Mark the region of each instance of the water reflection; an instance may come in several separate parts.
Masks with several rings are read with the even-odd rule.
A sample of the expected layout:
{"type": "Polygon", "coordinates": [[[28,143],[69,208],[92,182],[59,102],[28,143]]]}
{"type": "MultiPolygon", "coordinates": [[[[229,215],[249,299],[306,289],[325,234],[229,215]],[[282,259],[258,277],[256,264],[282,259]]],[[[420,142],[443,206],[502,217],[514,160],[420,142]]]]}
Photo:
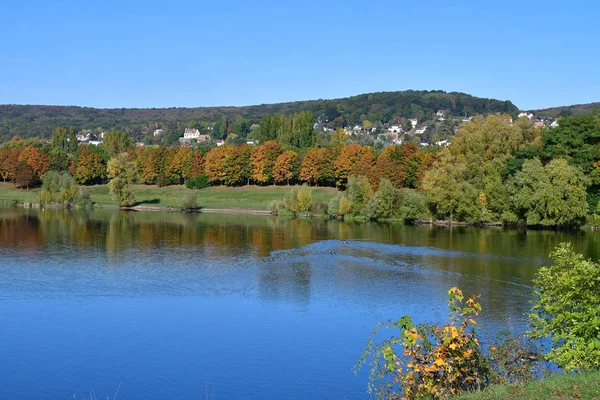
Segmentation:
{"type": "Polygon", "coordinates": [[[114,392],[112,384],[124,380],[123,395],[130,399],[169,398],[178,393],[179,398],[199,398],[198,377],[207,377],[220,398],[248,399],[311,398],[365,398],[366,376],[357,378],[350,371],[376,322],[409,314],[419,322],[433,322],[446,316],[446,292],[450,286],[459,286],[468,294],[482,294],[481,326],[491,335],[504,325],[504,319],[522,329],[522,315],[529,309],[532,276],[559,242],[568,241],[589,257],[598,258],[597,232],[522,231],[499,229],[416,227],[399,225],[227,215],[19,209],[0,209],[0,325],[13,328],[0,331],[0,385],[6,398],[70,398],[77,387],[85,391],[103,384],[114,392]],[[243,371],[231,384],[231,364],[222,360],[236,360],[243,371]]]}

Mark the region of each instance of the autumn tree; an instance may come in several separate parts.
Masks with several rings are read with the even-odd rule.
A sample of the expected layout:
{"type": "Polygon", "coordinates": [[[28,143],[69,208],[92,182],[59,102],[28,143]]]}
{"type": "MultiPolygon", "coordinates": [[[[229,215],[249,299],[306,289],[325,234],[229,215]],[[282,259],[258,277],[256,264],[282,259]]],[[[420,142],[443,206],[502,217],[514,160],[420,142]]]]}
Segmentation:
{"type": "Polygon", "coordinates": [[[274,165],[273,172],[273,177],[275,182],[278,183],[287,182],[288,186],[290,182],[297,174],[298,164],[298,155],[295,151],[288,150],[279,155],[276,160],[274,165]]]}
{"type": "Polygon", "coordinates": [[[193,150],[188,147],[180,147],[170,151],[165,161],[165,184],[182,184],[187,176],[191,165],[193,150]]]}
{"type": "Polygon", "coordinates": [[[273,171],[276,160],[282,152],[281,146],[275,141],[268,141],[257,147],[252,157],[250,165],[251,167],[251,178],[257,182],[262,183],[267,183],[273,181],[273,171]]]}
{"type": "Polygon", "coordinates": [[[106,178],[106,162],[101,150],[95,146],[89,145],[79,146],[73,172],[75,179],[81,184],[98,184],[103,182],[106,178]]]}
{"type": "Polygon", "coordinates": [[[362,157],[363,153],[369,149],[367,147],[363,147],[358,144],[349,144],[351,145],[346,145],[341,148],[339,154],[334,162],[334,166],[336,181],[336,186],[343,188],[347,185],[348,177],[353,168],[362,157]]]}
{"type": "Polygon", "coordinates": [[[14,173],[13,179],[17,188],[25,188],[27,189],[35,183],[37,179],[36,175],[32,168],[24,161],[19,160],[15,165],[13,175],[14,173]]]}
{"type": "Polygon", "coordinates": [[[4,182],[14,179],[14,173],[15,167],[20,155],[20,150],[15,148],[16,149],[4,149],[0,150],[0,175],[4,182]]]}
{"type": "Polygon", "coordinates": [[[333,164],[330,155],[330,150],[326,148],[316,148],[308,151],[302,158],[300,170],[300,179],[306,182],[317,185],[319,184],[326,185],[333,183],[334,177],[333,164]]]}
{"type": "Polygon", "coordinates": [[[27,163],[31,168],[36,176],[37,180],[41,180],[44,174],[49,170],[50,164],[50,155],[36,147],[30,145],[23,149],[19,156],[19,161],[23,161],[27,163]]]}
{"type": "Polygon", "coordinates": [[[224,167],[225,163],[226,154],[227,150],[225,149],[230,146],[220,146],[212,149],[206,154],[205,161],[205,172],[210,182],[224,183],[225,177],[224,167]]]}
{"type": "Polygon", "coordinates": [[[186,178],[190,179],[191,178],[195,178],[203,174],[204,174],[205,163],[205,159],[201,151],[197,150],[193,152],[191,159],[190,166],[186,178]]]}

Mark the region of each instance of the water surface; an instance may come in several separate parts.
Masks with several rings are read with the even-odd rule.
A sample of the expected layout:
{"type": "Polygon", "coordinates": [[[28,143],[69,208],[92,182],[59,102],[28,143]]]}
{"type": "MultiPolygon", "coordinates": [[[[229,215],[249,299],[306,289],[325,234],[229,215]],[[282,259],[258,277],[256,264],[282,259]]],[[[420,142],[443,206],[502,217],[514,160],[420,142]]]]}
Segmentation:
{"type": "Polygon", "coordinates": [[[597,234],[582,231],[567,233],[494,229],[421,227],[314,220],[287,220],[261,216],[217,215],[91,211],[0,209],[0,399],[68,399],[88,397],[92,389],[98,398],[112,397],[119,386],[119,399],[239,399],[366,399],[366,371],[356,376],[351,371],[376,322],[411,314],[419,322],[437,322],[446,315],[446,290],[456,285],[469,294],[483,294],[482,334],[490,336],[506,325],[523,330],[523,315],[529,307],[532,278],[557,243],[568,240],[589,257],[598,258],[597,234]]]}

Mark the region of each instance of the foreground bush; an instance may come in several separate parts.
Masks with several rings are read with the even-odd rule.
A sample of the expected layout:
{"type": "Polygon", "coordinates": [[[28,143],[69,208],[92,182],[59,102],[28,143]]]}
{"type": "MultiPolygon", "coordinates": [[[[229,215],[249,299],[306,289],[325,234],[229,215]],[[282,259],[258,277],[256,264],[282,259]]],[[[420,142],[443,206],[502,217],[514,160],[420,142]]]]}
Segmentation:
{"type": "Polygon", "coordinates": [[[535,300],[530,319],[532,323],[531,335],[535,338],[548,337],[552,340],[552,349],[547,355],[548,360],[554,362],[560,367],[568,371],[586,369],[600,369],[600,265],[584,258],[582,254],[576,254],[569,243],[561,243],[551,256],[555,264],[540,268],[534,282],[538,289],[535,293],[535,300]]]}
{"type": "Polygon", "coordinates": [[[481,310],[480,304],[476,302],[477,297],[471,297],[463,304],[464,296],[459,289],[453,288],[448,291],[450,315],[448,321],[443,327],[426,325],[415,326],[408,315],[393,323],[383,324],[378,327],[396,328],[400,330],[400,336],[387,339],[378,344],[370,339],[358,367],[371,357],[371,370],[369,390],[381,398],[393,399],[398,398],[443,398],[469,391],[480,389],[488,384],[489,368],[481,350],[480,344],[473,328],[476,324],[474,318],[481,310]],[[400,351],[394,348],[400,346],[400,351]]]}
{"type": "Polygon", "coordinates": [[[443,326],[427,324],[415,326],[408,315],[396,321],[378,325],[368,343],[362,356],[357,365],[357,370],[369,360],[371,368],[370,373],[369,392],[374,393],[377,398],[394,399],[448,398],[459,394],[482,389],[492,384],[505,383],[523,383],[533,380],[539,371],[538,356],[528,338],[505,333],[489,346],[486,354],[474,330],[477,325],[475,319],[482,309],[477,300],[480,296],[473,296],[465,301],[463,294],[458,288],[451,288],[448,293],[448,305],[450,312],[448,320],[443,326]],[[380,328],[399,329],[400,335],[375,343],[375,336],[380,328]]]}

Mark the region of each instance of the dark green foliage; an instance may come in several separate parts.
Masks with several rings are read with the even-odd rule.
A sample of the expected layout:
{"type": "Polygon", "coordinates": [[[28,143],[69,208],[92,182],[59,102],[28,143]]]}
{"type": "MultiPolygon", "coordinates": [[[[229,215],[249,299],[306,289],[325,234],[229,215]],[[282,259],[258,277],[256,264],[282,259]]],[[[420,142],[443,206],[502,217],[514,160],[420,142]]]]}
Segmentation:
{"type": "Polygon", "coordinates": [[[207,187],[211,185],[210,184],[207,174],[202,174],[198,176],[197,177],[186,180],[185,185],[190,189],[202,189],[207,187]]]}

